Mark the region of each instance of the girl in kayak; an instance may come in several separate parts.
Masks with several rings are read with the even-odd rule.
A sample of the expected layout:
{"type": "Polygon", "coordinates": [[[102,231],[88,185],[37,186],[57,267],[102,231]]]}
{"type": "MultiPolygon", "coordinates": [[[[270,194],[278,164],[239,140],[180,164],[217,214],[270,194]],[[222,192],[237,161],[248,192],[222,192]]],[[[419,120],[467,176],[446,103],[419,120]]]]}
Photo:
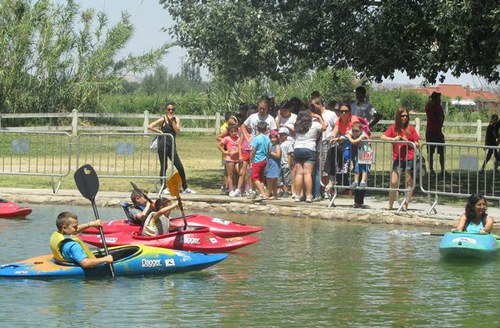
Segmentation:
{"type": "Polygon", "coordinates": [[[465,212],[460,216],[458,224],[456,228],[452,229],[452,231],[462,231],[474,233],[490,233],[493,225],[494,221],[493,217],[487,214],[487,203],[485,198],[480,194],[476,193],[471,195],[468,199],[468,201],[465,206],[465,212]]]}
{"type": "MultiPolygon", "coordinates": [[[[131,198],[134,207],[128,209],[130,216],[133,220],[135,222],[143,225],[143,230],[142,234],[146,236],[154,236],[168,233],[170,228],[170,218],[169,216],[171,212],[177,205],[172,203],[168,198],[161,198],[156,201],[156,204],[151,204],[144,196],[148,193],[144,190],[133,190],[131,194],[131,198]]],[[[176,226],[171,228],[177,228],[176,226]]]]}
{"type": "Polygon", "coordinates": [[[57,231],[53,233],[50,239],[50,247],[56,261],[60,263],[76,263],[85,269],[97,266],[104,263],[113,263],[113,257],[109,255],[100,258],[96,258],[86,245],[81,240],[74,235],[85,230],[88,228],[101,226],[101,221],[99,220],[91,221],[85,224],[79,225],[78,222],[78,218],[75,214],[68,212],[62,212],[57,216],[56,223],[57,231]]]}
{"type": "Polygon", "coordinates": [[[172,204],[171,200],[164,198],[162,198],[161,208],[154,212],[151,212],[144,223],[142,233],[143,236],[156,236],[165,234],[169,233],[170,225],[170,214],[173,209],[179,205],[176,203],[172,204]]]}

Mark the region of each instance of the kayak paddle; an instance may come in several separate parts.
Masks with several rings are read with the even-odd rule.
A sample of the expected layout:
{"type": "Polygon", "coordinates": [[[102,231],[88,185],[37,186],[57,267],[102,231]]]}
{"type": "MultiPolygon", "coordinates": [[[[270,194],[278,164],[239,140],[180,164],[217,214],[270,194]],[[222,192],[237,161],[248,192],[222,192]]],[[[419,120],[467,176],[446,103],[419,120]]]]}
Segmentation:
{"type": "MultiPolygon", "coordinates": [[[[75,171],[74,178],[75,182],[82,196],[91,201],[92,206],[96,220],[100,220],[95,201],[95,197],[99,189],[99,181],[96,172],[90,164],[85,164],[75,171]]],[[[99,230],[106,256],[110,254],[107,247],[105,238],[102,226],[99,226],[99,230]]],[[[113,264],[109,263],[110,272],[112,277],[115,277],[113,264]]]]}
{"type": "Polygon", "coordinates": [[[444,236],[444,233],[436,233],[426,232],[422,232],[421,235],[424,236],[444,236]]]}
{"type": "MultiPolygon", "coordinates": [[[[444,236],[444,233],[436,233],[426,232],[422,232],[421,235],[424,236],[444,236]]],[[[494,235],[498,241],[499,239],[500,241],[500,238],[498,236],[494,235]]],[[[489,233],[484,233],[487,234],[491,234],[489,233]]],[[[479,234],[478,232],[477,234],[479,234]]]]}
{"type": "Polygon", "coordinates": [[[182,180],[178,172],[175,172],[169,179],[167,182],[167,186],[171,195],[176,196],[181,213],[183,217],[184,223],[184,230],[188,229],[187,228],[187,223],[180,196],[180,190],[182,187],[182,180]]]}

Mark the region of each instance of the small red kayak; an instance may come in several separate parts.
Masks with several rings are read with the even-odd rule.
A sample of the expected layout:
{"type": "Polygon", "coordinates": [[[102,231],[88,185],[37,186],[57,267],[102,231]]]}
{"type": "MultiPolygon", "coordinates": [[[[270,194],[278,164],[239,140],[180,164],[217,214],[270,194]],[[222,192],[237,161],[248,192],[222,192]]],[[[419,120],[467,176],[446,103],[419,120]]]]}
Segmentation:
{"type": "MultiPolygon", "coordinates": [[[[261,231],[264,228],[257,226],[252,226],[208,216],[196,214],[191,215],[187,215],[186,220],[189,227],[205,227],[209,228],[209,231],[218,236],[227,238],[244,236],[261,231]]],[[[142,228],[142,226],[127,219],[122,220],[116,220],[103,222],[103,230],[105,234],[122,232],[127,233],[139,232],[142,228]]],[[[182,216],[177,218],[171,219],[171,224],[177,226],[181,226],[184,224],[182,216]]],[[[95,228],[90,228],[85,230],[85,233],[99,234],[99,230],[95,228]]]]}
{"type": "MultiPolygon", "coordinates": [[[[257,242],[260,238],[253,236],[244,236],[225,238],[216,235],[210,232],[208,228],[190,227],[188,225],[188,230],[174,231],[167,234],[152,237],[142,236],[139,231],[129,232],[104,233],[107,246],[119,246],[133,244],[140,244],[150,246],[197,252],[214,253],[228,252],[257,242]]],[[[100,234],[80,234],[78,238],[87,243],[99,247],[103,246],[100,234]]]]}
{"type": "Polygon", "coordinates": [[[21,207],[14,203],[0,198],[0,218],[23,218],[30,214],[32,211],[32,209],[28,207],[21,207]]]}

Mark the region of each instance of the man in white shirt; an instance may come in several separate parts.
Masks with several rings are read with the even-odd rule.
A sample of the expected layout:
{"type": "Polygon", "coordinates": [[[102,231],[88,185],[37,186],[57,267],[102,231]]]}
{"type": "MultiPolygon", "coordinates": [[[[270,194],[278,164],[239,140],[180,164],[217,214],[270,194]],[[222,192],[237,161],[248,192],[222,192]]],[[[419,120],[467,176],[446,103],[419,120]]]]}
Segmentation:
{"type": "Polygon", "coordinates": [[[351,113],[356,116],[361,117],[366,119],[369,123],[370,131],[374,125],[378,123],[381,119],[382,115],[375,110],[375,109],[370,103],[366,102],[366,90],[364,86],[360,86],[355,89],[356,102],[351,103],[351,113]]]}
{"type": "Polygon", "coordinates": [[[247,118],[243,124],[241,129],[244,134],[247,135],[247,128],[250,127],[252,132],[252,138],[258,135],[257,125],[261,120],[267,123],[268,130],[266,134],[269,134],[270,130],[275,130],[277,129],[275,121],[273,117],[269,115],[268,110],[270,105],[269,100],[265,95],[259,99],[258,106],[258,112],[251,115],[247,118]]]}

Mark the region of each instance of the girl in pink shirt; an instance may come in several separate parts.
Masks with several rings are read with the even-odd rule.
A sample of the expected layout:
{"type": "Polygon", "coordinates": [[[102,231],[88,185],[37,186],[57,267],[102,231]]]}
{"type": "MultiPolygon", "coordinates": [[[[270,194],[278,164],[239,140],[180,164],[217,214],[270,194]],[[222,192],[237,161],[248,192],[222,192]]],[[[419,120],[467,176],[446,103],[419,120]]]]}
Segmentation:
{"type": "Polygon", "coordinates": [[[239,159],[239,151],[238,146],[239,142],[238,125],[232,125],[228,127],[229,135],[223,138],[219,144],[218,148],[225,156],[225,166],[227,173],[227,182],[230,193],[234,191],[234,186],[235,184],[233,180],[234,175],[238,172],[237,166],[239,159]]]}

